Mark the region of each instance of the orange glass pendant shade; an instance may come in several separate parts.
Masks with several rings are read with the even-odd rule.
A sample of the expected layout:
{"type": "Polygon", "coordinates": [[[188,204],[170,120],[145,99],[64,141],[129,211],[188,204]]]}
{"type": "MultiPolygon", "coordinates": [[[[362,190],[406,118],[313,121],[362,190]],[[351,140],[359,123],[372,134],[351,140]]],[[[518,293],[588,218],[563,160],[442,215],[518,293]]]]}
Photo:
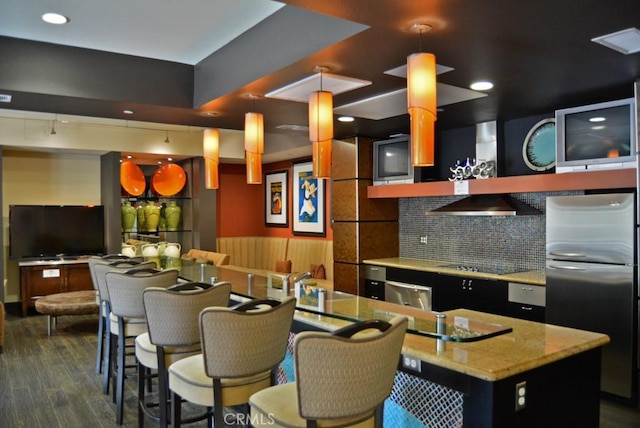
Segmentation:
{"type": "Polygon", "coordinates": [[[326,141],[312,142],[312,170],[313,177],[320,178],[330,178],[331,174],[331,167],[332,153],[331,148],[332,140],[324,140],[326,141]]]}
{"type": "Polygon", "coordinates": [[[262,184],[262,172],[261,153],[254,153],[246,151],[246,168],[247,184],[262,184]]]}
{"type": "Polygon", "coordinates": [[[264,154],[264,119],[262,113],[249,112],[245,114],[245,129],[244,133],[245,143],[245,151],[255,153],[264,154]]]}
{"type": "Polygon", "coordinates": [[[213,129],[209,128],[204,130],[203,137],[203,154],[205,158],[211,159],[217,162],[219,161],[219,129],[213,129]]]}
{"type": "Polygon", "coordinates": [[[219,184],[218,163],[211,159],[206,158],[204,159],[205,163],[205,189],[219,189],[219,184]]]}
{"type": "Polygon", "coordinates": [[[309,139],[313,142],[329,140],[333,139],[333,104],[332,93],[327,91],[317,91],[312,93],[309,98],[309,139]]]}
{"type": "Polygon", "coordinates": [[[435,133],[435,118],[431,113],[424,109],[414,107],[409,109],[410,119],[411,156],[413,166],[433,166],[435,163],[434,147],[435,133]]]}
{"type": "Polygon", "coordinates": [[[203,139],[203,154],[205,162],[205,189],[219,189],[218,175],[219,153],[219,130],[210,128],[204,130],[203,139]]]}
{"type": "Polygon", "coordinates": [[[437,118],[436,62],[434,54],[424,53],[417,53],[409,56],[407,62],[407,79],[408,109],[411,119],[411,134],[412,162],[413,166],[434,166],[434,154],[435,122],[437,118]]]}

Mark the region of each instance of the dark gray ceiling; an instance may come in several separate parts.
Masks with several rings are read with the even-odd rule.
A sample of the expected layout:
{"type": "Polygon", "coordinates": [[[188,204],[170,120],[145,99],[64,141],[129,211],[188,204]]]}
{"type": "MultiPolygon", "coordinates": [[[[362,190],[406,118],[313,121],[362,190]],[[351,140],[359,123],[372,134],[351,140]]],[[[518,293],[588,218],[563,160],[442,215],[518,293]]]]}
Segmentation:
{"type": "MultiPolygon", "coordinates": [[[[633,96],[633,84],[640,74],[640,53],[625,55],[592,42],[591,38],[640,25],[640,6],[637,0],[435,0],[427,1],[405,0],[285,0],[286,6],[196,65],[190,65],[0,36],[0,93],[13,95],[13,102],[0,108],[126,119],[122,108],[134,109],[138,121],[242,129],[244,112],[251,110],[263,111],[268,132],[276,132],[275,126],[283,124],[307,125],[307,104],[271,99],[250,100],[248,94],[260,95],[310,75],[316,65],[328,66],[332,73],[373,81],[371,85],[335,96],[335,106],[406,87],[406,80],[383,73],[406,62],[406,56],[419,50],[419,37],[407,29],[416,21],[430,24],[434,29],[423,37],[423,50],[434,53],[438,63],[455,69],[438,77],[440,83],[466,88],[473,80],[488,79],[496,84],[486,97],[442,107],[435,127],[439,131],[467,126],[480,122],[553,113],[558,108],[633,96]]],[[[408,133],[409,117],[404,114],[386,119],[372,120],[357,118],[353,124],[335,123],[336,138],[359,135],[383,138],[394,133],[408,133]]]]}

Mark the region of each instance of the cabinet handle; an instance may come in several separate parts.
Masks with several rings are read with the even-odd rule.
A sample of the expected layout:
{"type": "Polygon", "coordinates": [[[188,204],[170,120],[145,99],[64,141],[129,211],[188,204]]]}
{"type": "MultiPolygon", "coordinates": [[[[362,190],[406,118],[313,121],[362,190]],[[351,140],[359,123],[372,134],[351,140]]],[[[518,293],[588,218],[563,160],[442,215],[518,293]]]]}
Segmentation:
{"type": "Polygon", "coordinates": [[[534,291],[533,288],[529,287],[523,287],[521,288],[523,291],[530,292],[534,291]]]}
{"type": "Polygon", "coordinates": [[[521,309],[525,311],[531,311],[534,309],[531,307],[522,306],[521,309]]]}

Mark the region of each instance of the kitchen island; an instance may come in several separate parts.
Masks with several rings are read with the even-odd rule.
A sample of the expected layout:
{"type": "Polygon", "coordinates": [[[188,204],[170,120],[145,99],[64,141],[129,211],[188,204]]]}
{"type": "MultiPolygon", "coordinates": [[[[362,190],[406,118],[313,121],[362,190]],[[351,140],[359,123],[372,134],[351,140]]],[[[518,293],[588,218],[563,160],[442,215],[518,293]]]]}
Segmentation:
{"type": "MultiPolygon", "coordinates": [[[[361,319],[393,317],[398,314],[406,315],[410,319],[409,331],[406,335],[393,393],[385,406],[385,421],[391,421],[389,426],[470,427],[544,427],[563,426],[597,427],[599,423],[600,373],[601,347],[608,343],[609,338],[605,335],[462,309],[447,311],[446,332],[438,335],[436,313],[338,292],[328,292],[322,312],[318,308],[300,307],[295,316],[295,326],[291,336],[302,330],[332,330],[361,319]],[[479,332],[479,338],[469,338],[473,332],[479,332]],[[460,329],[468,335],[457,334],[460,329]]],[[[212,277],[231,282],[236,296],[240,299],[252,297],[263,298],[269,294],[269,278],[253,276],[248,282],[247,274],[215,266],[197,267],[184,265],[184,277],[209,282],[212,277]]],[[[292,372],[285,367],[284,372],[292,372]]]]}

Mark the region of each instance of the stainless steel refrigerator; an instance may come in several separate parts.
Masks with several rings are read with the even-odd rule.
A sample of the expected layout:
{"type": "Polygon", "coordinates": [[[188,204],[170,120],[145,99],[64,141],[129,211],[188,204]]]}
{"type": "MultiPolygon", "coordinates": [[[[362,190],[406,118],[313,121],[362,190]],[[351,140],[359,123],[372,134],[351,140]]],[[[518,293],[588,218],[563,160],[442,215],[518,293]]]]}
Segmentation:
{"type": "Polygon", "coordinates": [[[636,246],[636,227],[634,193],[628,193],[547,197],[546,204],[546,323],[609,334],[611,342],[603,348],[601,387],[602,391],[629,399],[637,399],[638,345],[636,246]]]}

